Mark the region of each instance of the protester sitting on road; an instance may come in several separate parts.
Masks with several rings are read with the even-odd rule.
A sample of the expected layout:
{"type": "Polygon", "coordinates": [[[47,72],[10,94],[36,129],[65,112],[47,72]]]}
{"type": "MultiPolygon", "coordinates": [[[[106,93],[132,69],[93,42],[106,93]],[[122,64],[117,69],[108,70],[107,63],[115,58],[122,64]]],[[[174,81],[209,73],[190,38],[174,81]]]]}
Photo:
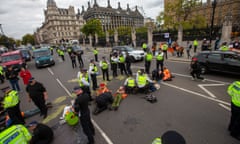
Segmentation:
{"type": "Polygon", "coordinates": [[[156,69],[152,71],[152,80],[156,80],[155,81],[159,82],[163,79],[164,75],[162,70],[158,70],[156,69]]]}
{"type": "Polygon", "coordinates": [[[100,83],[99,88],[96,93],[96,96],[98,96],[106,92],[109,92],[109,90],[106,85],[105,83],[100,83]]]}
{"type": "Polygon", "coordinates": [[[161,137],[162,138],[158,137],[153,140],[152,144],[186,144],[186,142],[183,136],[177,132],[175,131],[168,131],[164,133],[161,137]]]}
{"type": "Polygon", "coordinates": [[[52,129],[48,126],[44,124],[39,123],[35,121],[31,122],[28,126],[29,130],[31,131],[33,135],[30,141],[30,144],[47,144],[51,143],[52,139],[53,141],[54,134],[52,129]]]}
{"type": "Polygon", "coordinates": [[[172,75],[170,71],[169,72],[169,68],[168,70],[165,66],[163,69],[163,81],[172,81],[173,76],[172,75]]]}
{"type": "Polygon", "coordinates": [[[153,82],[144,71],[144,69],[140,69],[137,73],[136,77],[136,81],[138,88],[140,92],[148,93],[149,91],[149,83],[153,83],[153,82]]]}
{"type": "Polygon", "coordinates": [[[119,88],[114,95],[114,98],[111,109],[116,110],[117,110],[120,104],[120,103],[122,100],[123,99],[127,97],[127,93],[126,95],[125,90],[123,86],[120,86],[119,88]]]}

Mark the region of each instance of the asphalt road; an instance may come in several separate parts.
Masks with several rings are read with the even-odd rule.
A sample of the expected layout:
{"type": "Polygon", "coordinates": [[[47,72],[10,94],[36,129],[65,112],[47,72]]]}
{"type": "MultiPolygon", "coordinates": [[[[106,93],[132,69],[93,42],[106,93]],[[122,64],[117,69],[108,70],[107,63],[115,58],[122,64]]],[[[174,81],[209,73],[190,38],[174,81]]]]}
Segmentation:
{"type": "MultiPolygon", "coordinates": [[[[226,90],[229,84],[235,80],[239,80],[239,76],[235,76],[218,73],[211,73],[204,76],[207,82],[196,81],[192,81],[189,72],[189,63],[186,62],[166,60],[165,65],[171,70],[175,77],[172,81],[161,83],[161,88],[157,91],[153,93],[158,99],[157,103],[152,104],[143,99],[144,94],[130,95],[123,100],[118,111],[105,111],[96,116],[92,116],[96,131],[95,139],[97,144],[150,144],[154,138],[160,136],[165,132],[169,130],[175,130],[184,136],[187,144],[236,144],[240,142],[229,136],[227,129],[230,118],[230,98],[227,94],[226,90]]],[[[49,99],[54,105],[52,109],[49,109],[49,116],[44,120],[38,115],[28,118],[27,122],[34,120],[48,124],[50,126],[54,126],[55,137],[54,144],[76,144],[79,139],[76,128],[71,127],[65,124],[57,126],[63,110],[64,106],[69,105],[71,100],[73,99],[70,95],[73,87],[78,84],[76,81],[76,76],[79,69],[73,69],[69,58],[68,54],[65,54],[66,61],[61,61],[55,53],[56,65],[48,68],[36,69],[32,60],[28,65],[29,69],[35,78],[46,86],[49,95],[49,99]]],[[[27,102],[25,87],[21,81],[22,92],[20,93],[21,99],[21,108],[23,111],[35,108],[33,104],[27,102]]],[[[124,81],[124,77],[121,76],[116,79],[112,79],[108,84],[109,88],[114,92],[124,81]]],[[[84,52],[85,67],[88,66],[89,61],[94,55],[90,52],[84,52]]],[[[131,65],[134,72],[144,66],[143,62],[138,62],[131,65]]],[[[101,51],[99,58],[103,55],[108,56],[108,51],[101,51]]],[[[80,137],[81,144],[85,144],[85,137],[80,137]]],[[[152,69],[155,69],[155,60],[152,63],[152,69]]],[[[98,84],[102,80],[101,76],[98,76],[98,84]]],[[[94,108],[94,104],[90,105],[91,110],[94,108]]]]}

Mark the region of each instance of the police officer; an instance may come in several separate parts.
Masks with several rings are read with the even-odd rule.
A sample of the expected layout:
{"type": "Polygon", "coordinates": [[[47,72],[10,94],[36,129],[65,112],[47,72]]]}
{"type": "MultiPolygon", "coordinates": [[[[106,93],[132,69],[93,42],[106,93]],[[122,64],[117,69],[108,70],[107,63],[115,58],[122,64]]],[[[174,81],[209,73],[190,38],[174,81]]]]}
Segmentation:
{"type": "Polygon", "coordinates": [[[152,144],[186,144],[186,142],[183,136],[177,132],[175,131],[170,130],[170,131],[165,132],[161,137],[162,138],[158,137],[153,140],[152,144]]]}
{"type": "Polygon", "coordinates": [[[228,47],[226,42],[224,42],[220,48],[221,51],[228,51],[229,49],[229,47],[228,47]]]}
{"type": "Polygon", "coordinates": [[[76,55],[77,55],[78,63],[79,61],[79,66],[80,68],[84,67],[84,64],[82,58],[83,51],[81,50],[82,51],[78,51],[76,55]]]}
{"type": "Polygon", "coordinates": [[[159,64],[161,67],[162,72],[163,71],[164,59],[164,54],[162,50],[160,48],[159,51],[156,57],[156,68],[158,72],[159,68],[159,64]]]}
{"type": "Polygon", "coordinates": [[[134,60],[133,59],[129,54],[130,53],[126,52],[126,68],[128,75],[132,75],[131,64],[134,60]]]}
{"type": "Polygon", "coordinates": [[[119,61],[118,58],[117,54],[118,55],[117,53],[113,53],[113,55],[111,57],[111,64],[113,73],[113,77],[117,77],[118,76],[117,71],[117,66],[119,61]]]}
{"type": "Polygon", "coordinates": [[[93,53],[94,53],[95,61],[98,62],[98,52],[97,48],[94,48],[93,53]]]}
{"type": "Polygon", "coordinates": [[[90,82],[89,75],[87,69],[81,69],[81,71],[78,75],[77,77],[78,77],[79,86],[82,88],[84,93],[86,92],[89,96],[90,98],[90,100],[92,100],[90,88],[90,82]]]}
{"type": "Polygon", "coordinates": [[[2,66],[0,66],[0,79],[1,83],[4,83],[4,79],[5,79],[4,75],[4,71],[2,66]]]}
{"type": "Polygon", "coordinates": [[[102,56],[102,61],[100,61],[99,66],[101,67],[103,76],[103,80],[105,81],[105,76],[107,79],[107,81],[111,81],[109,79],[109,74],[108,69],[109,63],[104,56],[103,58],[102,56]]]}
{"type": "Polygon", "coordinates": [[[150,51],[148,51],[145,57],[145,70],[148,75],[150,72],[151,62],[153,57],[150,51]]]}
{"type": "Polygon", "coordinates": [[[230,135],[239,140],[240,140],[240,81],[236,81],[234,82],[228,87],[228,91],[227,91],[228,93],[231,97],[231,118],[230,123],[228,129],[230,131],[230,135]]]}
{"type": "Polygon", "coordinates": [[[51,55],[53,55],[53,47],[52,46],[50,47],[51,55]]]}
{"type": "Polygon", "coordinates": [[[166,59],[168,59],[167,52],[168,48],[168,44],[166,42],[162,45],[162,49],[164,53],[166,59]]]}
{"type": "Polygon", "coordinates": [[[126,92],[126,93],[130,94],[128,93],[135,93],[136,89],[135,79],[130,75],[125,81],[124,84],[126,92]]]}
{"type": "Polygon", "coordinates": [[[145,92],[143,93],[148,93],[149,91],[149,83],[153,83],[153,81],[149,79],[149,77],[145,73],[143,69],[142,69],[138,71],[136,77],[136,82],[139,89],[139,90],[145,92]]]}
{"type": "Polygon", "coordinates": [[[90,111],[88,106],[89,98],[89,97],[87,93],[83,93],[83,91],[80,86],[75,86],[77,87],[74,87],[73,91],[77,96],[76,100],[75,98],[74,107],[73,105],[75,113],[77,113],[78,115],[79,111],[81,115],[80,120],[83,130],[83,131],[86,135],[88,139],[88,144],[94,144],[94,140],[95,130],[93,125],[91,121],[90,115],[90,111]]]}
{"type": "Polygon", "coordinates": [[[2,144],[7,142],[9,144],[26,144],[30,141],[31,137],[31,134],[25,126],[19,124],[17,125],[13,125],[6,129],[0,133],[0,143],[2,144]]]}
{"type": "Polygon", "coordinates": [[[146,52],[147,50],[147,44],[144,42],[142,45],[143,51],[146,52]]]}
{"type": "Polygon", "coordinates": [[[125,67],[125,59],[123,55],[124,54],[120,54],[119,59],[119,66],[121,73],[122,76],[124,71],[125,75],[128,75],[125,67]]]}
{"type": "Polygon", "coordinates": [[[92,84],[92,89],[95,90],[98,88],[97,79],[98,68],[97,67],[94,60],[93,59],[90,61],[89,68],[89,72],[91,76],[92,84]]]}
{"type": "Polygon", "coordinates": [[[194,50],[194,52],[195,54],[198,46],[198,42],[196,38],[193,42],[194,50]]]}
{"type": "Polygon", "coordinates": [[[59,50],[59,56],[63,59],[61,60],[65,61],[64,52],[63,50],[59,49],[58,52],[59,50]]]}
{"type": "Polygon", "coordinates": [[[25,122],[23,116],[21,115],[20,106],[20,102],[19,98],[18,93],[17,91],[13,90],[9,87],[4,87],[6,88],[0,89],[4,92],[5,96],[4,94],[3,104],[4,110],[5,108],[9,116],[12,121],[13,126],[15,124],[25,124],[25,122]]]}

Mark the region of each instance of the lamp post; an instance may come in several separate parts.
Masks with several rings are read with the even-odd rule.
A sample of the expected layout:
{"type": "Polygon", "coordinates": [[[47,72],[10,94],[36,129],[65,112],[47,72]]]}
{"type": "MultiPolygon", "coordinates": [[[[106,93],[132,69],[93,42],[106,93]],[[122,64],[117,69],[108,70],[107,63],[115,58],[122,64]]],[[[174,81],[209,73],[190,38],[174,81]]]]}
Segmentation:
{"type": "Polygon", "coordinates": [[[211,44],[212,38],[212,34],[214,22],[215,11],[217,3],[217,1],[215,0],[212,2],[212,9],[213,7],[212,12],[211,22],[210,33],[210,46],[211,44]]]}

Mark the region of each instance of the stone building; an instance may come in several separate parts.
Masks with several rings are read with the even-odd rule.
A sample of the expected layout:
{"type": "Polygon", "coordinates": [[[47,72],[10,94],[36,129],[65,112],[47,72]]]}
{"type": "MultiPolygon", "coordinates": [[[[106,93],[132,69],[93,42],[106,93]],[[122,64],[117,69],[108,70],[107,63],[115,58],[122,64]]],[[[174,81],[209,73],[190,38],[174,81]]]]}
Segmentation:
{"type": "Polygon", "coordinates": [[[82,12],[84,20],[87,21],[91,19],[98,19],[101,21],[102,25],[103,31],[106,31],[110,29],[115,29],[118,27],[124,26],[129,27],[140,27],[144,26],[144,18],[142,14],[141,14],[136,6],[135,10],[131,10],[129,7],[129,3],[127,6],[127,9],[122,9],[119,1],[118,4],[118,8],[112,8],[111,3],[110,5],[110,0],[108,0],[108,4],[107,7],[103,7],[99,6],[96,0],[94,0],[94,3],[92,7],[91,6],[89,1],[88,3],[88,7],[86,11],[85,11],[83,6],[82,11],[82,12]]]}
{"type": "Polygon", "coordinates": [[[81,34],[79,29],[83,26],[84,22],[83,18],[80,13],[79,9],[77,14],[76,14],[73,6],[69,6],[69,8],[68,9],[58,8],[55,1],[53,0],[48,0],[47,3],[47,8],[44,12],[45,19],[41,27],[36,30],[35,34],[35,38],[37,42],[37,43],[42,44],[40,43],[54,44],[58,44],[63,41],[66,41],[75,39],[79,39],[81,34]]]}
{"type": "MultiPolygon", "coordinates": [[[[226,17],[230,18],[232,21],[233,27],[238,28],[239,30],[240,22],[240,1],[238,0],[216,0],[217,3],[215,11],[214,20],[214,25],[217,26],[221,26],[223,23],[224,19],[226,19],[226,17]]],[[[213,9],[212,4],[213,0],[205,0],[207,1],[202,1],[202,3],[194,9],[192,11],[190,15],[190,17],[196,15],[196,14],[201,15],[203,15],[206,19],[206,26],[210,26],[211,24],[212,13],[213,9]]],[[[176,0],[164,0],[165,7],[168,3],[171,3],[175,1],[176,0]]]]}

